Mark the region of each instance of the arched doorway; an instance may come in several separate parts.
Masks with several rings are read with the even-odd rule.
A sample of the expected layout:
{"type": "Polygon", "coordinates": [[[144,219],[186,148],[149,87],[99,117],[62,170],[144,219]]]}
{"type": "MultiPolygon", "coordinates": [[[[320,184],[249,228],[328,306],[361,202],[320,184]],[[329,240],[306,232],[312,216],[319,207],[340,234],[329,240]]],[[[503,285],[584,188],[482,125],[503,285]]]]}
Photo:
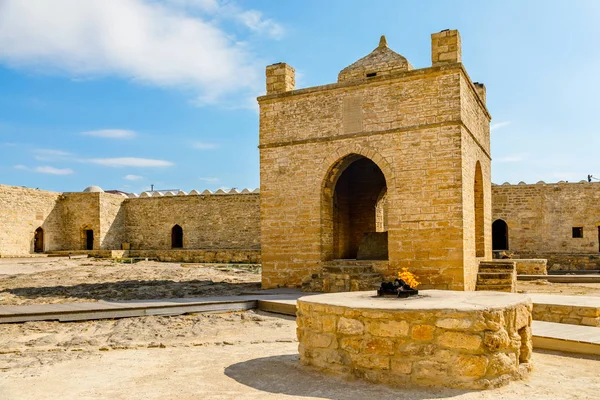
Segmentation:
{"type": "Polygon", "coordinates": [[[506,222],[502,219],[498,219],[492,223],[492,242],[493,250],[509,250],[508,231],[508,227],[506,222]]]}
{"type": "Polygon", "coordinates": [[[176,224],[172,229],[171,236],[171,247],[174,248],[183,248],[183,231],[182,227],[176,224]]]}
{"type": "Polygon", "coordinates": [[[44,251],[44,233],[43,228],[39,227],[35,230],[34,239],[34,252],[37,253],[43,253],[44,251]]]}
{"type": "Polygon", "coordinates": [[[369,158],[356,154],[350,154],[335,163],[326,177],[324,190],[323,247],[325,260],[338,259],[387,259],[387,232],[381,231],[387,228],[386,218],[387,212],[386,179],[380,168],[369,158]]]}

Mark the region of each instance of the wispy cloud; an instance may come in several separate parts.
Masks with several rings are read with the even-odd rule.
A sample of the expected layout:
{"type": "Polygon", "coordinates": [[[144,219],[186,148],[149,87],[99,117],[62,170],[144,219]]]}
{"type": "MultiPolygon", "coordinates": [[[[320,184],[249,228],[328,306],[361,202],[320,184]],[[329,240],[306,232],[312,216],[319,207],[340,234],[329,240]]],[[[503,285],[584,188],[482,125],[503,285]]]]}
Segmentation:
{"type": "Polygon", "coordinates": [[[199,178],[199,182],[200,181],[207,183],[219,183],[220,181],[220,179],[215,177],[201,177],[203,178],[199,178]]]}
{"type": "Polygon", "coordinates": [[[161,2],[153,0],[2,0],[0,18],[0,62],[15,68],[68,76],[76,80],[107,76],[114,76],[153,86],[190,89],[199,100],[196,104],[220,104],[225,97],[240,98],[262,92],[264,61],[251,51],[252,34],[260,34],[272,38],[281,38],[284,30],[276,21],[264,17],[260,11],[244,8],[232,1],[165,0],[161,2]],[[245,28],[236,32],[239,37],[228,31],[226,21],[237,21],[245,28]]]}
{"type": "Polygon", "coordinates": [[[215,149],[218,147],[217,145],[213,143],[201,142],[194,142],[193,144],[192,142],[192,147],[196,149],[203,150],[210,150],[215,149]]]}
{"type": "Polygon", "coordinates": [[[10,142],[6,142],[4,143],[0,143],[0,146],[7,147],[17,147],[17,144],[15,143],[10,142]]]}
{"type": "Polygon", "coordinates": [[[82,132],[81,135],[105,138],[116,139],[132,139],[138,135],[135,131],[123,129],[103,129],[101,130],[95,130],[82,132]]]}
{"type": "Polygon", "coordinates": [[[20,165],[16,165],[12,168],[19,170],[29,170],[29,168],[23,165],[19,164],[20,165]]]}
{"type": "Polygon", "coordinates": [[[131,181],[135,181],[144,179],[143,177],[138,175],[128,174],[123,177],[123,179],[131,181]]]}
{"type": "Polygon", "coordinates": [[[490,129],[492,131],[498,130],[511,124],[511,121],[502,121],[504,122],[499,122],[491,124],[490,129]]]}
{"type": "Polygon", "coordinates": [[[493,158],[493,162],[500,163],[513,163],[522,161],[527,157],[527,153],[521,153],[517,154],[509,155],[503,157],[493,158]]]}
{"type": "Polygon", "coordinates": [[[84,159],[80,161],[106,166],[111,167],[168,167],[174,165],[173,163],[169,161],[153,159],[130,157],[124,157],[120,158],[96,158],[84,159]]]}
{"type": "Polygon", "coordinates": [[[68,158],[72,156],[70,152],[54,149],[50,149],[39,148],[31,150],[34,154],[34,158],[39,161],[50,161],[63,160],[68,158]]]}
{"type": "Polygon", "coordinates": [[[49,166],[41,166],[33,169],[33,171],[40,173],[56,175],[69,175],[74,173],[73,169],[67,168],[57,168],[49,166]]]}

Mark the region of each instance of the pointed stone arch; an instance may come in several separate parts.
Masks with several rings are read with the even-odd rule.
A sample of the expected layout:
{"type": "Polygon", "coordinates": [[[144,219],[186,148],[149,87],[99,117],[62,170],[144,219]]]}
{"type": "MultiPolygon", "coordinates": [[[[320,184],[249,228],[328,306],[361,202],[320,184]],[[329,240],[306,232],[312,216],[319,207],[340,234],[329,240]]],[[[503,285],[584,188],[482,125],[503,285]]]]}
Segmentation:
{"type": "Polygon", "coordinates": [[[331,260],[337,258],[356,258],[360,242],[364,233],[377,232],[377,208],[393,178],[390,166],[378,153],[366,147],[354,145],[340,148],[323,162],[328,167],[323,173],[321,204],[321,230],[322,260],[331,260]]]}
{"type": "Polygon", "coordinates": [[[172,227],[171,232],[171,248],[175,249],[179,248],[183,248],[183,229],[180,225],[176,224],[172,227]]]}

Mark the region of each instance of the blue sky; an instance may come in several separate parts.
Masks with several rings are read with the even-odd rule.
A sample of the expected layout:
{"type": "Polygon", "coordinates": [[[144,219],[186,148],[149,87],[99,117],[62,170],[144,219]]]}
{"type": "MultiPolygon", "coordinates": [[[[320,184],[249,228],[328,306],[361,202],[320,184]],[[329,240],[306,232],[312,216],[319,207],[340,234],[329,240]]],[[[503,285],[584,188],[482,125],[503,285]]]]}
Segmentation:
{"type": "Polygon", "coordinates": [[[600,77],[600,1],[336,1],[100,0],[0,0],[0,183],[60,191],[79,191],[90,185],[139,193],[154,184],[157,189],[255,188],[259,186],[257,96],[264,93],[264,66],[281,61],[291,64],[297,70],[297,88],[336,82],[338,71],[375,49],[381,34],[386,34],[390,48],[407,57],[416,69],[430,66],[430,34],[445,29],[460,29],[462,39],[463,61],[472,79],[487,84],[487,104],[492,116],[493,182],[580,181],[590,174],[600,177],[600,137],[595,119],[600,112],[600,77]]]}

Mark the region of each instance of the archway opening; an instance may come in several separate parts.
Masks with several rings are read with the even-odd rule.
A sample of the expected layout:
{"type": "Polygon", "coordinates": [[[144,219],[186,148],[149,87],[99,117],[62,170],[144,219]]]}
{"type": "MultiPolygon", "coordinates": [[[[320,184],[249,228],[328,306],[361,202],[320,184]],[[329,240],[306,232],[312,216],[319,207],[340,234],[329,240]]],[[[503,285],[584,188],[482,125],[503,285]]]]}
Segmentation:
{"type": "Polygon", "coordinates": [[[183,248],[183,230],[181,226],[177,225],[176,225],[172,227],[171,238],[171,247],[174,248],[183,248]]]}
{"type": "Polygon", "coordinates": [[[91,229],[86,229],[85,231],[84,229],[85,243],[85,250],[93,250],[94,248],[94,231],[91,229]]]}
{"type": "Polygon", "coordinates": [[[484,203],[483,180],[482,169],[479,161],[477,161],[475,170],[474,187],[474,198],[475,230],[475,249],[476,257],[485,257],[485,245],[484,222],[484,203]]]}
{"type": "Polygon", "coordinates": [[[387,236],[387,188],[385,176],[379,167],[371,159],[355,154],[351,154],[336,163],[330,171],[324,190],[327,210],[324,222],[324,231],[325,259],[388,259],[387,236]]]}
{"type": "Polygon", "coordinates": [[[492,245],[494,251],[509,250],[508,231],[508,226],[506,222],[502,219],[498,219],[492,223],[492,245]]]}
{"type": "Polygon", "coordinates": [[[43,253],[44,251],[44,233],[43,229],[40,227],[35,230],[34,237],[34,252],[37,253],[43,253]]]}

